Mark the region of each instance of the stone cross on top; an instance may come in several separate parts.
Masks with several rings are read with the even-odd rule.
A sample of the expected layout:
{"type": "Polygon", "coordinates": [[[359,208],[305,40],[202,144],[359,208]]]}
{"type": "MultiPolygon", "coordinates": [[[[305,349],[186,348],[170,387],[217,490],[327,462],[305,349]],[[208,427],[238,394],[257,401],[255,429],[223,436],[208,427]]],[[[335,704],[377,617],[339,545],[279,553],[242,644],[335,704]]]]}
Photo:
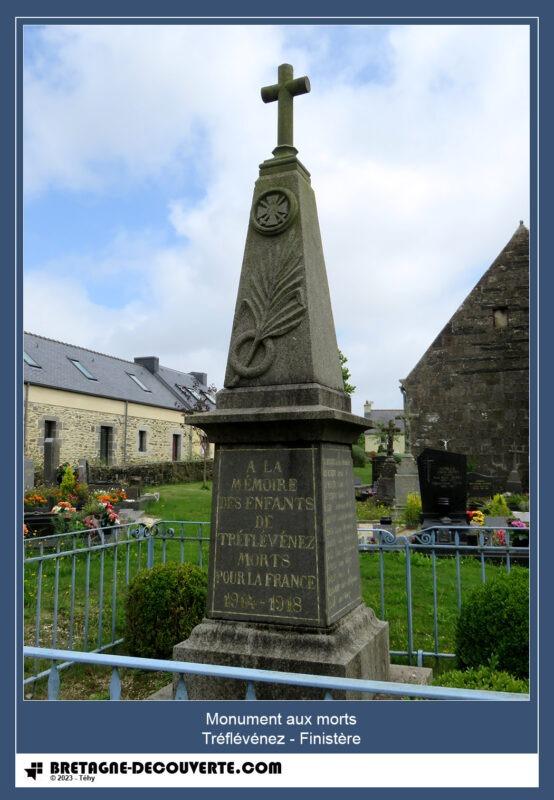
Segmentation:
{"type": "Polygon", "coordinates": [[[272,152],[276,156],[296,155],[297,151],[293,144],[293,97],[310,92],[310,83],[308,77],[304,76],[296,79],[293,76],[293,67],[288,64],[283,64],[278,67],[278,83],[261,89],[261,96],[264,103],[278,101],[278,145],[272,152]]]}

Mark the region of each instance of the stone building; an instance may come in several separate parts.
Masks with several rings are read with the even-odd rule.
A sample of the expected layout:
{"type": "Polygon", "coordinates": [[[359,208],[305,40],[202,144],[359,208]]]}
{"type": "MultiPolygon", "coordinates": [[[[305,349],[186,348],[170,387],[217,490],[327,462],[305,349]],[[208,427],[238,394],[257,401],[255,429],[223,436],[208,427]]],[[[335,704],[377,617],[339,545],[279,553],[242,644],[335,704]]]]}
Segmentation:
{"type": "Polygon", "coordinates": [[[55,440],[59,453],[59,463],[76,463],[84,457],[90,462],[119,465],[190,460],[201,456],[201,436],[199,431],[184,423],[184,414],[201,406],[209,408],[214,406],[207,390],[207,376],[203,373],[183,373],[160,365],[157,357],[139,357],[129,361],[25,332],[24,339],[24,454],[39,470],[44,462],[45,439],[55,440]]]}
{"type": "Polygon", "coordinates": [[[513,236],[407,377],[401,381],[410,447],[415,456],[427,447],[440,448],[447,439],[447,449],[467,455],[469,469],[495,475],[504,485],[511,470],[516,469],[524,486],[528,487],[529,390],[529,231],[521,222],[513,236]]]}
{"type": "Polygon", "coordinates": [[[404,415],[403,409],[374,409],[372,401],[365,401],[364,406],[364,416],[369,422],[369,426],[364,435],[366,453],[378,452],[380,446],[386,447],[386,440],[384,437],[384,430],[391,420],[393,421],[397,432],[394,437],[394,452],[398,454],[405,454],[405,428],[403,419],[398,419],[404,415]]]}

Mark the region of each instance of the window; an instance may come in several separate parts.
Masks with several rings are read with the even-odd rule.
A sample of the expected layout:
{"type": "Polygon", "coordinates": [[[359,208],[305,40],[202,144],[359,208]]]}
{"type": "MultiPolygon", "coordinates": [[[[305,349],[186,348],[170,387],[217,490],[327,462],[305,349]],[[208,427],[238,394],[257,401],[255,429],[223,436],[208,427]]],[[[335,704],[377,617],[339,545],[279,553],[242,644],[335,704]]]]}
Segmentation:
{"type": "Polygon", "coordinates": [[[26,352],[24,350],[24,361],[28,366],[36,368],[41,368],[39,364],[26,352]]]}
{"type": "Polygon", "coordinates": [[[87,379],[92,380],[97,380],[89,371],[79,360],[75,359],[69,358],[70,362],[74,364],[74,365],[87,379]]]}
{"type": "Polygon", "coordinates": [[[53,420],[45,420],[44,425],[44,439],[52,439],[56,437],[56,422],[53,420]]]}
{"type": "Polygon", "coordinates": [[[502,307],[494,309],[493,314],[493,323],[495,328],[502,329],[508,327],[508,307],[502,307]]]}
{"type": "Polygon", "coordinates": [[[172,439],[172,461],[179,461],[181,456],[181,435],[177,434],[173,434],[172,439]]]}
{"type": "Polygon", "coordinates": [[[135,375],[131,373],[127,373],[130,378],[144,391],[147,392],[151,392],[151,389],[150,389],[135,375]]]}
{"type": "Polygon", "coordinates": [[[100,431],[100,460],[108,465],[110,462],[110,457],[112,446],[113,429],[109,426],[101,426],[100,431]]]}
{"type": "Polygon", "coordinates": [[[146,448],[147,432],[144,430],[139,430],[138,435],[139,436],[138,443],[138,448],[139,452],[146,452],[146,448]]]}

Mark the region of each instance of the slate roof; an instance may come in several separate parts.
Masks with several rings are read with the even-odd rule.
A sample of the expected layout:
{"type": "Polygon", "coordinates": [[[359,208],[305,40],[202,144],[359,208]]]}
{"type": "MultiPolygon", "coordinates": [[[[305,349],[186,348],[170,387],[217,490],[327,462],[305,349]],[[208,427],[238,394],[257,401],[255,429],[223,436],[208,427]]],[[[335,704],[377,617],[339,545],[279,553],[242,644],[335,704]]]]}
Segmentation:
{"type": "Polygon", "coordinates": [[[403,419],[399,420],[394,419],[398,415],[403,415],[403,409],[372,409],[368,412],[365,412],[364,417],[374,423],[380,423],[386,426],[392,418],[393,419],[397,428],[403,433],[405,429],[403,419]]]}
{"type": "Polygon", "coordinates": [[[35,385],[164,408],[174,409],[181,407],[190,410],[195,408],[196,400],[186,389],[206,390],[207,386],[199,385],[195,377],[190,374],[160,366],[159,373],[153,373],[142,365],[85,348],[25,332],[24,337],[24,350],[39,366],[35,367],[24,362],[24,381],[35,385]],[[69,359],[77,360],[95,379],[87,378],[69,359]],[[135,375],[148,391],[143,390],[128,374],[135,375]]]}

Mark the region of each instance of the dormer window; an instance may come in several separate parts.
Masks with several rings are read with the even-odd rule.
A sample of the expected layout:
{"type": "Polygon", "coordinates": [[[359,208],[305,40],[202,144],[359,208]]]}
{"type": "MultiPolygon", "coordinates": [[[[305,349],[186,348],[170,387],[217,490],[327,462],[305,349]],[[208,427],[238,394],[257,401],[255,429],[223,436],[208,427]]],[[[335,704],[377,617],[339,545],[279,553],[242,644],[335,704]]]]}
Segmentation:
{"type": "Polygon", "coordinates": [[[150,390],[136,375],[131,373],[127,373],[127,374],[143,391],[147,392],[151,392],[151,388],[150,390]]]}
{"type": "Polygon", "coordinates": [[[79,360],[75,359],[69,358],[70,362],[84,375],[87,379],[96,381],[98,379],[93,376],[90,372],[79,360]]]}
{"type": "Polygon", "coordinates": [[[41,369],[40,365],[26,352],[24,350],[24,361],[28,366],[41,369]]]}

